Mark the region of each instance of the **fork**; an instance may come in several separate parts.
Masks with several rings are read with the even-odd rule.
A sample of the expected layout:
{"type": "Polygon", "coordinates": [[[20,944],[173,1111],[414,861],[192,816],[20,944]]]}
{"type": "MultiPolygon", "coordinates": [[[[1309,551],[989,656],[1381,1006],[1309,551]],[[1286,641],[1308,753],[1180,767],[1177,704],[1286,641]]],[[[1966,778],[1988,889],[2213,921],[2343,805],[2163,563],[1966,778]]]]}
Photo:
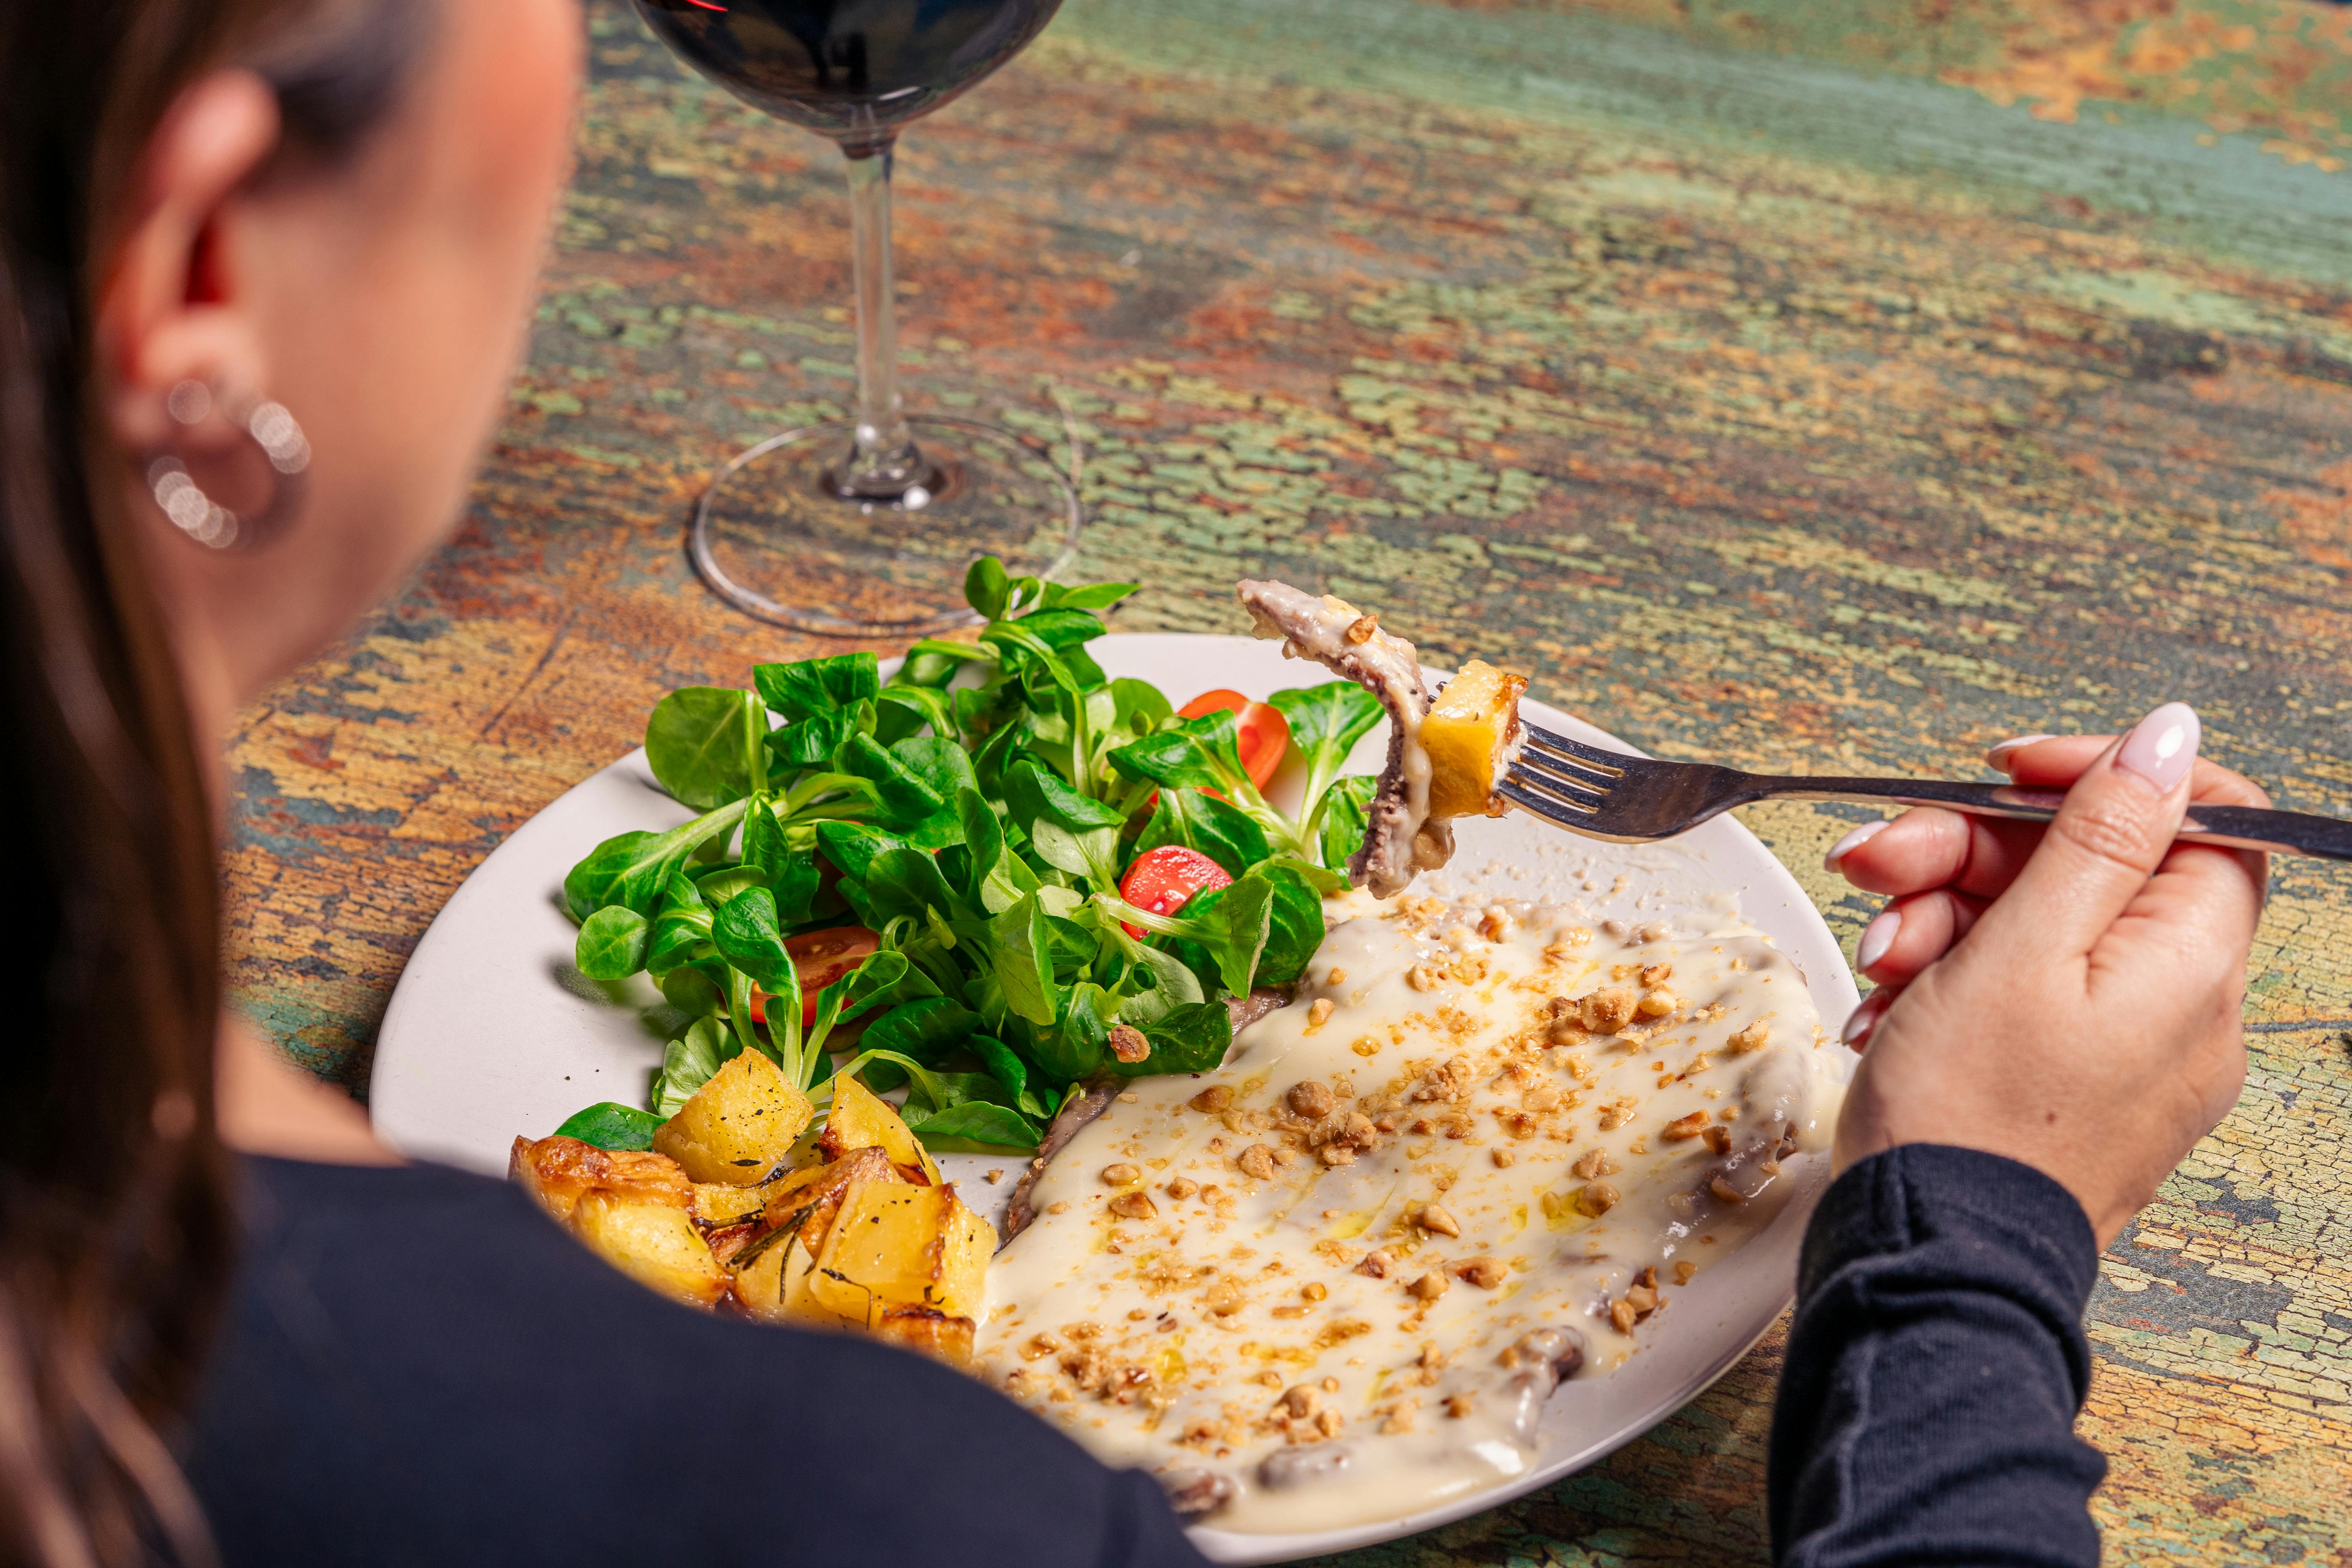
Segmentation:
{"type": "MultiPolygon", "coordinates": [[[[1618,842],[1661,840],[1691,829],[1732,807],[1770,798],[1884,801],[1904,805],[1942,807],[1974,815],[2045,822],[2054,817],[2063,793],[1990,784],[1870,777],[1763,775],[1712,764],[1653,760],[1606,751],[1525,723],[1525,743],[1496,788],[1497,795],[1536,816],[1577,834],[1618,842]]],[[[2178,837],[2180,840],[2352,860],[2352,822],[2301,813],[2192,803],[2178,837]]]]}

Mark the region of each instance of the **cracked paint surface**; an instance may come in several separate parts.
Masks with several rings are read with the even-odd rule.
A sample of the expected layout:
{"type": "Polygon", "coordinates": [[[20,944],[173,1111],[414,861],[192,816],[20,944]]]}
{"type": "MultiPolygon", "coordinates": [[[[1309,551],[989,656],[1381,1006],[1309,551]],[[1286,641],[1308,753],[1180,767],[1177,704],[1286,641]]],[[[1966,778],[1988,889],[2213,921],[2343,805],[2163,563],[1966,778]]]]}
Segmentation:
{"type": "MultiPolygon", "coordinates": [[[[1077,0],[1028,57],[908,139],[900,163],[902,334],[913,402],[1086,440],[1086,573],[1144,580],[1119,628],[1242,631],[1230,583],[1271,573],[1371,604],[1442,662],[1480,654],[1526,670],[1537,692],[1652,749],[1773,770],[1977,773],[1980,749],[2012,732],[2117,727],[2168,698],[2199,705],[2210,750],[2297,807],[2352,811],[2352,173],[2337,173],[2345,11],[2294,4],[2101,7],[1854,0],[1802,7],[1293,0],[1077,0]]],[[[508,832],[631,744],[660,692],[819,648],[730,616],[690,577],[682,531],[705,475],[750,439],[842,411],[850,385],[845,213],[835,153],[708,90],[608,2],[592,7],[593,82],[573,190],[509,417],[459,532],[392,605],[247,713],[235,742],[227,879],[236,998],[311,1070],[359,1090],[386,996],[432,913],[508,832]]],[[[2251,970],[2251,1072],[2243,1100],[2107,1256],[2089,1316],[2099,1363],[2083,1429],[2114,1461],[2096,1509],[2116,1562],[2346,1562],[2352,1528],[2352,873],[2283,861],[2251,970]]],[[[1405,1566],[1758,1561],[1776,1331],[1717,1386],[1619,1455],[1533,1498],[1347,1562],[1405,1566]]],[[[1874,906],[1818,869],[1821,853],[1866,811],[1791,804],[1747,814],[1850,940],[1874,906]]]]}

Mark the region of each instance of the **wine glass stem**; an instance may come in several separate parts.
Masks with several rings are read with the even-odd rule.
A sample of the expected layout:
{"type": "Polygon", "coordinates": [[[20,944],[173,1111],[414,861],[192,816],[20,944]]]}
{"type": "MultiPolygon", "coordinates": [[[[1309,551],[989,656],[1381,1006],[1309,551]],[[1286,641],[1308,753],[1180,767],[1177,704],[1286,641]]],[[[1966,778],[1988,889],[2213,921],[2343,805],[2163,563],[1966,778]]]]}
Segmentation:
{"type": "Polygon", "coordinates": [[[917,449],[902,411],[898,374],[890,193],[894,149],[888,141],[848,153],[854,258],[858,390],[854,450],[835,473],[835,484],[848,495],[893,500],[929,478],[929,467],[917,449]]]}

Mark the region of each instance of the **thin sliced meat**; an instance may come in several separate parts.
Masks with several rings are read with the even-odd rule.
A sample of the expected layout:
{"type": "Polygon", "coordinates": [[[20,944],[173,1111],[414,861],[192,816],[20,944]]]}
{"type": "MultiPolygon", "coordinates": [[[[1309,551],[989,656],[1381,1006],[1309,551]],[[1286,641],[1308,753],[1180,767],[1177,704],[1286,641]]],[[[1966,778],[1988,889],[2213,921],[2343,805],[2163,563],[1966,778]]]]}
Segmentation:
{"type": "Polygon", "coordinates": [[[1413,644],[1379,629],[1377,618],[1330,595],[1318,597],[1279,582],[1245,580],[1237,584],[1237,596],[1263,637],[1283,638],[1286,656],[1313,658],[1344,679],[1361,684],[1380,700],[1391,718],[1389,751],[1369,813],[1365,842],[1347,863],[1351,882],[1384,899],[1403,891],[1418,871],[1437,869],[1450,858],[1454,847],[1450,826],[1429,816],[1430,763],[1419,742],[1419,730],[1431,704],[1413,644]]]}

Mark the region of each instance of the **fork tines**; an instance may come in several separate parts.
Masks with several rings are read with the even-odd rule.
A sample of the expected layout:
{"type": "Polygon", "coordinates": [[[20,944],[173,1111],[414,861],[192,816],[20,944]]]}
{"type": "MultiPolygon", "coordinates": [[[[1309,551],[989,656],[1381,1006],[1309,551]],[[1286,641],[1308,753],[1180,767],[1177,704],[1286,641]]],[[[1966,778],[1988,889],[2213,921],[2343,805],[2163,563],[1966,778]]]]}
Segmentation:
{"type": "Polygon", "coordinates": [[[1530,725],[1520,720],[1525,742],[1505,779],[1497,784],[1497,794],[1541,816],[1556,816],[1564,811],[1579,816],[1591,816],[1603,804],[1612,787],[1624,773],[1624,758],[1530,725]]]}

